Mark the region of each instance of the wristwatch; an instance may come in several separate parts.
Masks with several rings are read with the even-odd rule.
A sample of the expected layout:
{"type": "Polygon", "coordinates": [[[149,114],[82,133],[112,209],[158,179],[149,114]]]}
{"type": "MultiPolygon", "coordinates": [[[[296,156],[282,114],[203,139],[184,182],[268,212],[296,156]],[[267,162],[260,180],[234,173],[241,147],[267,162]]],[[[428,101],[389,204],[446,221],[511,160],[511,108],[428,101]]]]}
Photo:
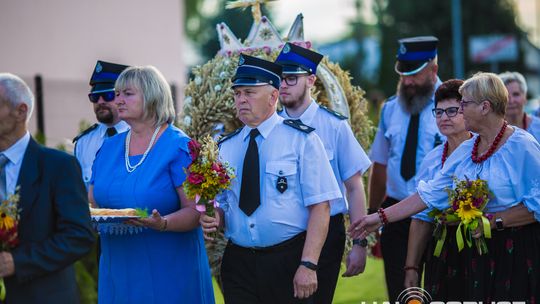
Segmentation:
{"type": "Polygon", "coordinates": [[[365,239],[354,239],[352,243],[354,244],[352,245],[359,245],[359,246],[364,248],[367,247],[368,243],[367,239],[363,238],[365,239]]]}
{"type": "Polygon", "coordinates": [[[318,269],[318,266],[315,264],[311,262],[307,261],[302,261],[301,260],[300,265],[304,266],[309,269],[315,271],[318,269]]]}
{"type": "Polygon", "coordinates": [[[495,220],[495,224],[497,231],[501,231],[505,229],[504,228],[503,221],[501,217],[497,217],[495,220]]]}

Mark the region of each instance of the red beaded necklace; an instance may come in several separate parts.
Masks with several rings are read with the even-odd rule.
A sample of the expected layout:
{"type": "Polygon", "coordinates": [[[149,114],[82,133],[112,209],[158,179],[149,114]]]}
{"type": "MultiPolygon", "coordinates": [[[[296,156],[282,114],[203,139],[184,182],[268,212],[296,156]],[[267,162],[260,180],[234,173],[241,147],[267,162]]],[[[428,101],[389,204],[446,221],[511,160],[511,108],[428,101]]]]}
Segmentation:
{"type": "Polygon", "coordinates": [[[524,112],[522,121],[523,123],[523,130],[527,130],[527,114],[525,113],[524,112]]]}
{"type": "Polygon", "coordinates": [[[448,141],[446,141],[444,145],[442,156],[441,163],[441,168],[443,167],[448,155],[448,141]]]}
{"type": "Polygon", "coordinates": [[[500,130],[495,139],[489,148],[488,151],[481,156],[478,156],[478,147],[480,140],[480,136],[477,137],[474,144],[471,155],[472,161],[475,163],[480,163],[484,161],[492,155],[500,142],[505,131],[507,127],[507,123],[505,120],[500,130]]]}
{"type": "MultiPolygon", "coordinates": [[[[444,145],[443,151],[441,159],[441,168],[444,167],[444,164],[448,156],[448,141],[446,141],[444,145]]],[[[472,133],[469,133],[469,138],[471,138],[473,137],[472,133]]]]}

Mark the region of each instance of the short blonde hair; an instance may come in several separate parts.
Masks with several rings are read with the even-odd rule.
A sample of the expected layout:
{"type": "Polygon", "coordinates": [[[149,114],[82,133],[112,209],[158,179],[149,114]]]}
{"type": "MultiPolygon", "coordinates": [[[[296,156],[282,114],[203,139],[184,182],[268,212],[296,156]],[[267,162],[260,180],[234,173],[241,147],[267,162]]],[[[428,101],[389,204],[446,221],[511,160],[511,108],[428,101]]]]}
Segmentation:
{"type": "Polygon", "coordinates": [[[474,75],[463,83],[459,89],[459,93],[462,95],[469,95],[477,102],[485,101],[486,100],[490,102],[495,114],[504,117],[508,100],[508,92],[505,85],[499,76],[493,73],[479,72],[474,75]]]}
{"type": "Polygon", "coordinates": [[[116,93],[130,87],[134,87],[141,91],[143,96],[144,112],[144,119],[154,118],[156,126],[166,123],[173,123],[176,115],[170,87],[165,78],[159,70],[153,66],[137,66],[128,68],[121,73],[115,84],[116,93]]]}

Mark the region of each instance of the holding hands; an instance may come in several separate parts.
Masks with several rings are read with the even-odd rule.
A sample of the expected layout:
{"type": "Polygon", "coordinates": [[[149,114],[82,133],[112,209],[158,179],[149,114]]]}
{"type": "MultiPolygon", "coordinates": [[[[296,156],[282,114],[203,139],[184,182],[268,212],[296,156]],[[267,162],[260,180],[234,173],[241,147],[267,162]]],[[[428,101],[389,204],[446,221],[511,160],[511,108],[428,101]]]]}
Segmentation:
{"type": "Polygon", "coordinates": [[[363,239],[367,237],[370,233],[378,230],[383,224],[378,213],[374,213],[369,215],[364,216],[350,225],[348,229],[348,232],[351,238],[356,239],[363,239]]]}

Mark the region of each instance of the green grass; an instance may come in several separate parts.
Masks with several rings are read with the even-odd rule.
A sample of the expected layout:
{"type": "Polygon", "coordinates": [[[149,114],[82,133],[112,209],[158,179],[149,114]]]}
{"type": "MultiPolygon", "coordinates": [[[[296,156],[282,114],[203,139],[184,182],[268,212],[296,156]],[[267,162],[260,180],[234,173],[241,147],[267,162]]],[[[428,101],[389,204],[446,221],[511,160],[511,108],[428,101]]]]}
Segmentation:
{"type": "MultiPolygon", "coordinates": [[[[368,258],[366,269],[364,273],[352,278],[344,278],[340,277],[338,283],[335,294],[333,304],[357,304],[362,301],[369,302],[377,301],[378,302],[387,301],[386,288],[384,280],[384,273],[382,260],[378,259],[368,258]]],[[[219,289],[214,280],[214,287],[216,302],[216,304],[224,304],[223,298],[219,289]]],[[[343,265],[342,273],[345,269],[343,265]]]]}

